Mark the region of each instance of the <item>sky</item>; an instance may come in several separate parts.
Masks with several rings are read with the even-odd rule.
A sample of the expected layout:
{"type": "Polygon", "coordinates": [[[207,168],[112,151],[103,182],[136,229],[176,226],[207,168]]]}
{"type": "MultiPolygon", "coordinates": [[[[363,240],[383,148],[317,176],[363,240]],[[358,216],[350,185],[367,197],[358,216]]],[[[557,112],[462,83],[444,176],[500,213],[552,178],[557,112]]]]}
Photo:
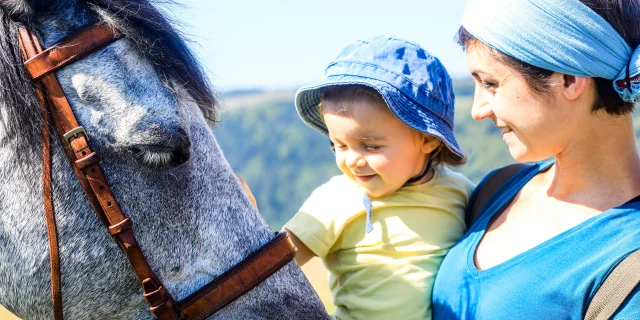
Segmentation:
{"type": "Polygon", "coordinates": [[[467,76],[466,64],[463,52],[453,40],[460,23],[467,0],[438,1],[434,0],[335,0],[310,1],[302,0],[177,0],[182,6],[172,6],[169,11],[181,25],[181,29],[188,35],[191,41],[190,45],[203,64],[216,90],[226,91],[243,89],[294,90],[301,86],[314,83],[322,78],[325,67],[345,45],[353,41],[379,35],[395,35],[417,43],[440,59],[454,78],[467,76]]]}

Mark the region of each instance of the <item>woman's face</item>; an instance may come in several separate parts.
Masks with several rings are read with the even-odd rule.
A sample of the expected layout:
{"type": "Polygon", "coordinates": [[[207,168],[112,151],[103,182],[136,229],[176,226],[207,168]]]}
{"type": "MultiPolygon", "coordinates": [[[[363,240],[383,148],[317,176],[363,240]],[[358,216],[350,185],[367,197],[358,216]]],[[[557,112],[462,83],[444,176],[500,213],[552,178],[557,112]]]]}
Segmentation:
{"type": "MultiPolygon", "coordinates": [[[[543,160],[555,154],[559,154],[568,147],[571,138],[577,129],[578,120],[573,117],[570,108],[559,102],[558,88],[552,85],[553,93],[544,95],[536,93],[529,88],[522,75],[507,66],[498,60],[490,48],[481,43],[473,43],[467,47],[467,59],[468,67],[476,83],[472,115],[475,120],[491,119],[496,127],[501,130],[503,139],[508,146],[511,154],[516,161],[538,161],[543,160]]],[[[561,74],[554,73],[550,79],[551,83],[561,82],[561,74]]]]}

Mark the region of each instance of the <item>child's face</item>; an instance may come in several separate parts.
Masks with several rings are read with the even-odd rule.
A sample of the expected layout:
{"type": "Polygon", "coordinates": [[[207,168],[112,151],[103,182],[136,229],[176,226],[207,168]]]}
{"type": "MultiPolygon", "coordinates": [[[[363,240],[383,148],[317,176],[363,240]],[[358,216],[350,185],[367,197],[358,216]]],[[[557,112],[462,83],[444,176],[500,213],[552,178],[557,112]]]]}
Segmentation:
{"type": "Polygon", "coordinates": [[[409,179],[422,173],[426,166],[427,156],[438,144],[433,142],[436,138],[429,137],[413,130],[402,122],[385,106],[376,105],[366,101],[350,103],[347,112],[335,112],[323,110],[324,121],[328,129],[330,138],[335,148],[336,162],[341,171],[354,180],[366,194],[372,197],[378,197],[390,194],[404,185],[409,179]]]}

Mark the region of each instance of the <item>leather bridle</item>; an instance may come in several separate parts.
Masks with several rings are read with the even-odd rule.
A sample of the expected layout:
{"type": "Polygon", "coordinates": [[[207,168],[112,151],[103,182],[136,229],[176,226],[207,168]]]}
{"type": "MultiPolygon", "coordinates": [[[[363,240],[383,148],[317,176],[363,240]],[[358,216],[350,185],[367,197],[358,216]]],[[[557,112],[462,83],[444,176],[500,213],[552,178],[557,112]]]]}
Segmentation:
{"type": "Polygon", "coordinates": [[[52,286],[52,300],[55,319],[63,319],[58,243],[51,185],[51,139],[48,128],[51,118],[76,175],[91,205],[106,228],[127,257],[143,288],[144,298],[150,305],[150,312],[159,319],[204,319],[219,310],[250,290],[293,259],[295,252],[295,247],[286,233],[281,233],[244,260],[183,300],[176,302],[153,271],[136,240],[132,229],[133,221],[124,215],[100,167],[98,154],[90,148],[88,135],[79,124],[53,71],[57,70],[111,43],[119,38],[112,27],[104,23],[97,23],[87,27],[44,50],[36,36],[31,30],[21,26],[18,36],[26,70],[36,87],[36,92],[41,105],[43,150],[43,179],[44,201],[50,252],[50,262],[52,286]]]}

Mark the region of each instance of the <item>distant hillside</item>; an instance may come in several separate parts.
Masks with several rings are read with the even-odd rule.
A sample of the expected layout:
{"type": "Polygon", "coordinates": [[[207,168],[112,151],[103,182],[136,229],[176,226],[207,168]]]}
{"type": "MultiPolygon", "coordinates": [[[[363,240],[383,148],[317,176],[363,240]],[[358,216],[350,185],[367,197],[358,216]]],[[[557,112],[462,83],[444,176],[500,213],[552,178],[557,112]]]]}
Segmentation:
{"type": "MultiPolygon", "coordinates": [[[[339,174],[329,147],[328,139],[307,126],[300,120],[293,103],[295,92],[261,92],[251,91],[240,94],[236,93],[228,94],[221,99],[222,111],[221,122],[216,125],[214,132],[223,151],[234,170],[245,179],[256,196],[261,214],[274,229],[279,229],[297,210],[309,194],[318,186],[334,175],[339,174]]],[[[455,128],[455,134],[464,151],[471,156],[468,164],[454,170],[459,170],[477,182],[490,170],[513,162],[502,140],[499,132],[490,121],[477,122],[472,120],[470,114],[473,89],[473,84],[470,80],[456,81],[457,97],[455,128]]]]}

